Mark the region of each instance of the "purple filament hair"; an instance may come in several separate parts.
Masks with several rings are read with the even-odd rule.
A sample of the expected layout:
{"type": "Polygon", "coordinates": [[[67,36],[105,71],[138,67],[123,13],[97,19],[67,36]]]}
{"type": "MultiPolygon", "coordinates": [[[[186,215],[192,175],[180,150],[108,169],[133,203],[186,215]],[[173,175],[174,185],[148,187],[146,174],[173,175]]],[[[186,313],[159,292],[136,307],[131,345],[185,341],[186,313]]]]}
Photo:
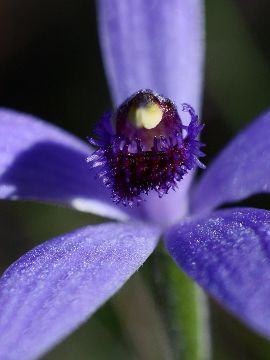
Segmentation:
{"type": "Polygon", "coordinates": [[[198,136],[203,127],[192,107],[187,104],[182,104],[182,111],[189,112],[191,120],[188,126],[183,125],[180,118],[175,105],[172,101],[157,94],[150,90],[141,90],[129,98],[113,113],[106,113],[100,121],[96,129],[97,140],[92,138],[88,139],[90,143],[98,148],[87,160],[91,163],[91,167],[100,167],[99,176],[107,187],[111,189],[113,202],[131,206],[142,201],[142,195],[154,190],[161,197],[171,189],[175,189],[178,183],[188,171],[197,166],[204,168],[203,164],[199,161],[199,157],[204,156],[200,149],[203,144],[198,140],[198,136]]]}

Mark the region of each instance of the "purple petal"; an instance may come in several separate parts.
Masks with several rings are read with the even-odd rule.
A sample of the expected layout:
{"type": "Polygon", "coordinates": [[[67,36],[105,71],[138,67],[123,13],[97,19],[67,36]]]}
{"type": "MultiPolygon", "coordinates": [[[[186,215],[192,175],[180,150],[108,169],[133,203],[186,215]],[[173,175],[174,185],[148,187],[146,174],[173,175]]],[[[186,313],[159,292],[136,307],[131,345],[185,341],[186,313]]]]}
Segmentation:
{"type": "MultiPolygon", "coordinates": [[[[101,46],[103,51],[105,66],[114,103],[118,105],[129,96],[140,89],[149,88],[174,100],[179,109],[182,102],[190,103],[198,113],[200,109],[202,85],[204,45],[203,36],[203,0],[172,0],[168,1],[144,0],[129,1],[115,0],[99,0],[98,9],[101,46]]],[[[191,181],[188,174],[183,182],[178,185],[184,189],[163,198],[161,203],[156,194],[150,195],[149,203],[144,210],[153,220],[160,218],[159,208],[164,207],[169,210],[162,214],[163,223],[170,223],[182,216],[188,206],[186,193],[191,181]]]]}
{"type": "Polygon", "coordinates": [[[248,208],[223,210],[201,218],[189,220],[170,229],[166,235],[166,245],[170,254],[175,260],[189,275],[232,312],[252,328],[270,338],[270,308],[269,304],[270,294],[270,211],[248,208]]]}
{"type": "Polygon", "coordinates": [[[0,358],[7,360],[28,360],[35,359],[47,351],[76,328],[121,287],[136,270],[140,267],[156,246],[160,233],[158,229],[141,223],[125,224],[108,223],[100,225],[87,227],[49,241],[35,248],[17,261],[6,271],[0,281],[0,358]]]}
{"type": "Polygon", "coordinates": [[[207,211],[224,203],[239,201],[252,195],[260,193],[270,193],[270,110],[260,116],[248,127],[237,136],[223,151],[216,159],[207,170],[194,193],[193,202],[194,209],[198,212],[207,211]]]}
{"type": "Polygon", "coordinates": [[[188,211],[189,195],[188,190],[190,186],[192,179],[192,175],[188,173],[180,182],[176,191],[171,190],[160,199],[155,192],[150,192],[145,202],[142,207],[146,217],[151,221],[155,223],[159,224],[165,227],[175,223],[186,215],[188,211]]]}
{"type": "Polygon", "coordinates": [[[126,210],[112,203],[109,193],[99,180],[95,179],[95,175],[89,168],[86,159],[92,151],[90,147],[75,137],[54,126],[39,120],[31,116],[1,109],[0,114],[0,199],[27,199],[60,203],[72,206],[80,210],[92,212],[97,214],[123,220],[128,218],[126,210]]]}
{"type": "Polygon", "coordinates": [[[174,100],[179,107],[182,102],[190,103],[197,111],[201,101],[202,71],[204,45],[202,37],[203,31],[203,2],[199,0],[192,1],[188,0],[179,0],[161,1],[151,0],[147,1],[141,0],[133,1],[111,0],[102,0],[98,2],[101,45],[104,56],[104,60],[114,102],[117,106],[130,95],[140,89],[149,88],[158,92],[174,100]]]}

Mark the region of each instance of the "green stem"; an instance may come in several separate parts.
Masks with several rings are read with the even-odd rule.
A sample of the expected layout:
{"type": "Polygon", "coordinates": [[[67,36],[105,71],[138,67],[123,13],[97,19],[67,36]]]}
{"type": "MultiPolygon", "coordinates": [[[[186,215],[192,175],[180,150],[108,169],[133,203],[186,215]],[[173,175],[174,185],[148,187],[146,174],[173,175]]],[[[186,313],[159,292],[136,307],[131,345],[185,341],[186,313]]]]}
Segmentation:
{"type": "Polygon", "coordinates": [[[136,358],[148,360],[169,360],[173,359],[186,360],[210,360],[211,351],[208,318],[208,304],[205,296],[201,289],[182,272],[160,246],[141,272],[134,275],[125,286],[113,299],[113,306],[119,317],[126,337],[135,351],[136,358]]]}
{"type": "Polygon", "coordinates": [[[170,342],[162,316],[154,299],[152,293],[140,273],[136,273],[114,298],[112,300],[113,306],[121,321],[122,326],[127,339],[132,345],[138,359],[147,360],[172,360],[173,356],[170,342]]]}
{"type": "Polygon", "coordinates": [[[170,290],[169,292],[171,305],[171,314],[176,332],[177,337],[176,344],[176,350],[178,354],[177,358],[183,360],[209,360],[211,356],[209,327],[208,316],[208,306],[206,297],[202,290],[181,271],[173,262],[168,259],[168,283],[170,290]]]}

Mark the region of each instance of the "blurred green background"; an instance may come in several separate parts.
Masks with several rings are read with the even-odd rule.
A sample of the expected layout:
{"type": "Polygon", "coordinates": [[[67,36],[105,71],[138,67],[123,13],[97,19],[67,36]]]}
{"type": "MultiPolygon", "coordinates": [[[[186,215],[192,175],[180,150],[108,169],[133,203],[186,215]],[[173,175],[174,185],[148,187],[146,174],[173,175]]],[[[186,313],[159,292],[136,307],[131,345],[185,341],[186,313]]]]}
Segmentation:
{"type": "MultiPolygon", "coordinates": [[[[58,125],[76,134],[84,140],[90,133],[100,115],[111,108],[110,98],[102,65],[96,27],[95,2],[88,0],[24,0],[1,0],[0,5],[0,105],[31,113],[58,125]]],[[[258,114],[270,105],[270,25],[269,21],[270,3],[266,0],[206,0],[206,38],[207,42],[205,90],[204,95],[203,120],[207,125],[203,134],[207,154],[206,163],[244,126],[258,114]]],[[[150,291],[163,282],[162,274],[156,270],[157,257],[166,257],[161,249],[129,283],[112,301],[107,304],[88,322],[44,358],[48,360],[123,359],[171,359],[166,338],[158,345],[156,340],[164,335],[158,311],[164,304],[163,295],[156,292],[155,301],[150,291]],[[140,280],[153,270],[157,272],[146,284],[140,280]]],[[[1,230],[0,253],[0,271],[4,269],[19,256],[35,245],[57,235],[87,224],[103,220],[93,216],[54,206],[28,203],[11,203],[3,201],[0,205],[0,226],[1,230]]],[[[255,360],[270,359],[270,346],[268,342],[247,329],[210,299],[213,346],[213,360],[246,359],[255,360]]],[[[258,205],[267,207],[266,203],[258,205]]]]}

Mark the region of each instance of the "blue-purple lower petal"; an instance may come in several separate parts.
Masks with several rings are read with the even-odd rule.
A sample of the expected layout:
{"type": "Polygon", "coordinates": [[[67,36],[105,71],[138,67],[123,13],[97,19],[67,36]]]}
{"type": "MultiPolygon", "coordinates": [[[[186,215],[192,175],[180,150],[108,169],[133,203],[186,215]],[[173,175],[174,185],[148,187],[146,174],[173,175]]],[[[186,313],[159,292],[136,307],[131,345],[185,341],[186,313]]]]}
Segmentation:
{"type": "Polygon", "coordinates": [[[168,251],[182,269],[220,302],[249,326],[269,338],[270,334],[270,308],[269,304],[270,294],[270,211],[250,208],[236,208],[216,212],[208,216],[188,220],[170,229],[166,235],[166,244],[168,251]]]}
{"type": "Polygon", "coordinates": [[[29,360],[38,358],[75,329],[122,286],[133,273],[138,269],[151,253],[156,246],[160,233],[158,228],[139,223],[122,224],[108,223],[100,225],[87,227],[59,237],[44,243],[23,256],[6,271],[0,280],[0,358],[7,360],[29,360]]]}

